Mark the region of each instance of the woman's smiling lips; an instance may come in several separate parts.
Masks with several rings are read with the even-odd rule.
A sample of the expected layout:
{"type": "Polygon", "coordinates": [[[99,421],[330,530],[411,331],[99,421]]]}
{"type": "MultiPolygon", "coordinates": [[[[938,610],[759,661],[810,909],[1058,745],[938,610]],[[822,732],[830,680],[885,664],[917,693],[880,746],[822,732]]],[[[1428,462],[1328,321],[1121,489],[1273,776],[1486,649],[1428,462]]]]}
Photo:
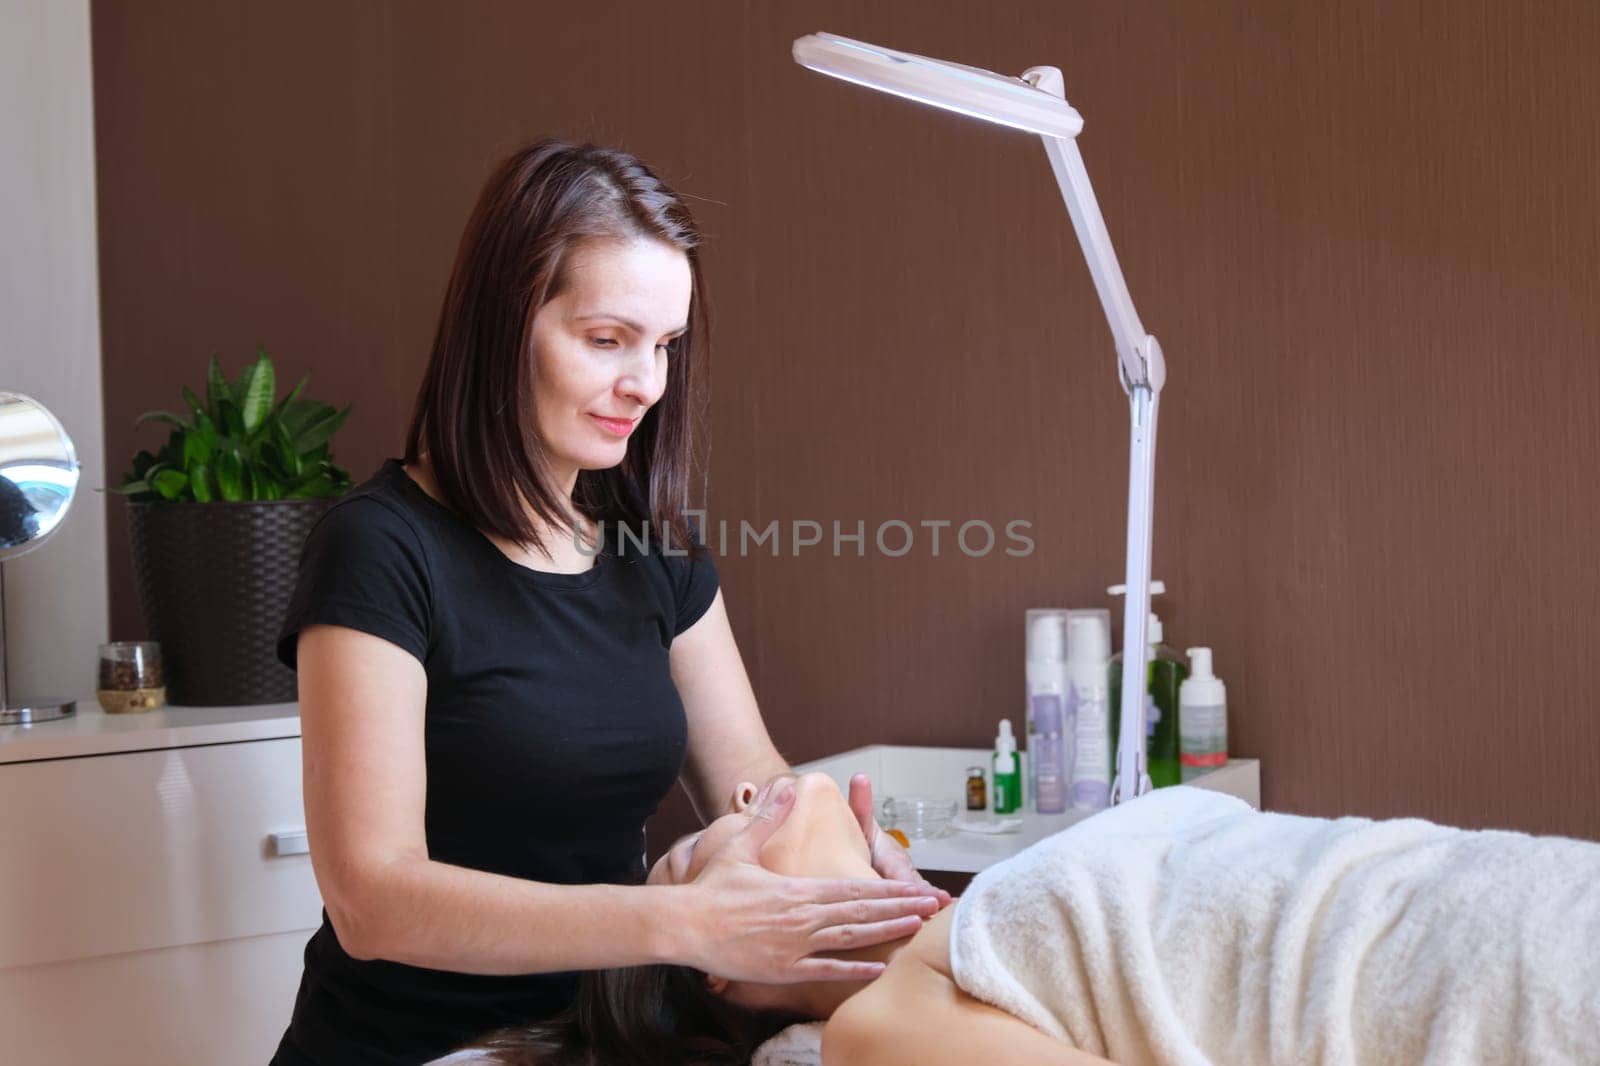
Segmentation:
{"type": "Polygon", "coordinates": [[[591,414],[592,418],[605,430],[615,436],[627,436],[632,430],[635,424],[635,420],[627,419],[608,418],[591,414]]]}

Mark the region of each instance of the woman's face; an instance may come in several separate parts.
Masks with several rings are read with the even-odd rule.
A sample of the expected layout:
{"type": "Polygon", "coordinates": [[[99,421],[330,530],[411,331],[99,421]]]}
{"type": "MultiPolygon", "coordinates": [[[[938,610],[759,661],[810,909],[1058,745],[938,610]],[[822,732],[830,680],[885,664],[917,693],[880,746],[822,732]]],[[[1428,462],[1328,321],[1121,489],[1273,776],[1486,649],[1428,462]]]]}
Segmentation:
{"type": "Polygon", "coordinates": [[[737,787],[730,803],[730,812],[707,825],[703,830],[681,838],[653,865],[646,882],[652,884],[683,884],[694,880],[717,851],[743,830],[784,784],[792,783],[796,791],[794,806],[787,819],[767,841],[760,852],[761,866],[783,875],[811,877],[878,877],[871,867],[869,851],[858,822],[837,785],[826,774],[812,773],[798,776],[781,775],[760,788],[746,781],[737,787]]]}
{"type": "Polygon", "coordinates": [[[669,369],[666,344],[686,330],[693,281],[687,257],[678,249],[654,239],[587,241],[574,247],[565,266],[562,291],[536,310],[532,326],[535,385],[535,415],[538,434],[549,455],[556,483],[571,488],[579,470],[611,468],[623,461],[629,438],[644,415],[664,394],[669,369]]]}
{"type": "MultiPolygon", "coordinates": [[[[745,828],[783,786],[792,783],[797,794],[788,816],[762,847],[758,859],[763,868],[791,877],[877,878],[861,827],[838,786],[824,773],[779,776],[759,789],[746,781],[735,789],[730,812],[702,830],[678,840],[652,867],[646,883],[672,885],[693,881],[719,849],[745,828]]],[[[775,1011],[810,1018],[826,1018],[857,986],[847,982],[812,982],[772,985],[733,981],[707,974],[707,987],[712,993],[750,1011],[775,1011]]],[[[877,948],[830,952],[842,958],[868,958],[877,948]]]]}

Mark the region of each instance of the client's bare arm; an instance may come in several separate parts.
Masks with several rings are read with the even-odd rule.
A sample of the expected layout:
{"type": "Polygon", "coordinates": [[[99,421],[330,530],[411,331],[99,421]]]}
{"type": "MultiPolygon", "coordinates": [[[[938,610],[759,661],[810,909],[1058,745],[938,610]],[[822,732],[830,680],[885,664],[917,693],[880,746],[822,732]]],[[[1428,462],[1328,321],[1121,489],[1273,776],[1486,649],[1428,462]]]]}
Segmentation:
{"type": "Polygon", "coordinates": [[[846,1001],[832,1016],[825,1028],[821,1055],[825,1066],[968,1066],[976,1061],[987,1066],[1109,1066],[1106,1060],[1070,1047],[1044,1034],[1014,1016],[967,995],[956,985],[951,972],[948,940],[954,907],[934,917],[894,959],[881,977],[846,1001]]]}

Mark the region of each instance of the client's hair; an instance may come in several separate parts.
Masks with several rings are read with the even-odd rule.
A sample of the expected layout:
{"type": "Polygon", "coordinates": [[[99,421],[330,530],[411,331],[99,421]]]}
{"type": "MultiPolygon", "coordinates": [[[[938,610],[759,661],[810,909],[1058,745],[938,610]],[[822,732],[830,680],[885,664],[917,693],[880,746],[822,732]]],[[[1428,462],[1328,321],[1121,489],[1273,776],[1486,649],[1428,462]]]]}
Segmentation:
{"type": "Polygon", "coordinates": [[[584,972],[577,999],[567,1010],[547,1021],[503,1029],[474,1042],[473,1049],[490,1053],[487,1060],[506,1066],[652,1066],[669,1063],[690,1066],[746,1066],[759,1046],[788,1026],[807,1019],[780,1013],[747,1011],[715,995],[707,988],[705,975],[691,968],[667,964],[584,972]]]}

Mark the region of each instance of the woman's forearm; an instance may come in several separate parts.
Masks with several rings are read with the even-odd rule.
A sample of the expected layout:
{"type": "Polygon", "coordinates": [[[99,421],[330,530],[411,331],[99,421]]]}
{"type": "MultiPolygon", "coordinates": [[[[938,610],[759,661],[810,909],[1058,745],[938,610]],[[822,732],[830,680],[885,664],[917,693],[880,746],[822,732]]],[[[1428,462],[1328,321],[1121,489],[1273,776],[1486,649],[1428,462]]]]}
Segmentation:
{"type": "Polygon", "coordinates": [[[678,937],[687,912],[686,889],[677,886],[563,885],[529,881],[419,858],[397,859],[363,877],[345,907],[329,907],[330,919],[342,946],[351,956],[475,974],[498,975],[589,969],[679,961],[678,937]]]}

